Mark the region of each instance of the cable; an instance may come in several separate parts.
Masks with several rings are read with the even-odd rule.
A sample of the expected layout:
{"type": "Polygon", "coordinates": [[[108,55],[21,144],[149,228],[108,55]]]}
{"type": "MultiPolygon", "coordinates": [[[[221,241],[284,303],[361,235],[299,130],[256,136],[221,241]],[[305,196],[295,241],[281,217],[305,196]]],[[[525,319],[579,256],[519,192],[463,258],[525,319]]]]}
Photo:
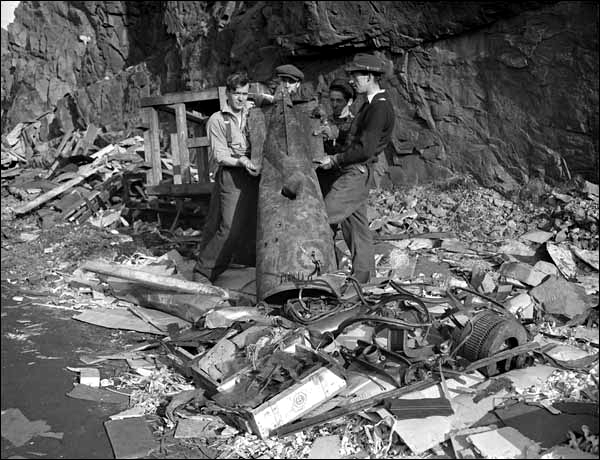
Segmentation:
{"type": "Polygon", "coordinates": [[[466,334],[465,338],[459,342],[459,343],[455,348],[449,355],[449,358],[454,359],[454,357],[460,348],[468,341],[472,334],[474,329],[473,324],[471,320],[469,320],[468,323],[470,327],[470,331],[466,334]]]}
{"type": "Polygon", "coordinates": [[[362,288],[358,280],[351,276],[347,276],[346,280],[351,282],[353,285],[361,301],[364,306],[369,307],[369,303],[365,298],[362,288]]]}
{"type": "Polygon", "coordinates": [[[395,327],[403,329],[412,329],[422,327],[429,327],[433,324],[429,323],[412,323],[396,319],[380,317],[376,316],[364,316],[364,315],[347,319],[343,321],[333,333],[334,338],[342,332],[345,328],[354,323],[359,322],[365,322],[370,321],[382,323],[395,326],[395,327]]]}

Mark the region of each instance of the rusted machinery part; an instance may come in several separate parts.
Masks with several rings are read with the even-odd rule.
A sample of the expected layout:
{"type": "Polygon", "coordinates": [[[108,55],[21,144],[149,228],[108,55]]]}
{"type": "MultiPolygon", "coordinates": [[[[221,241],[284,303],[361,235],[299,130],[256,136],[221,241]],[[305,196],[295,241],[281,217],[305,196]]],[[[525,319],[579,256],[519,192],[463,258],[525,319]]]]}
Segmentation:
{"type": "MultiPolygon", "coordinates": [[[[507,349],[511,349],[524,344],[528,342],[528,335],[526,329],[515,319],[502,316],[490,311],[485,311],[478,314],[470,321],[471,327],[465,326],[460,336],[458,354],[468,360],[473,362],[493,355],[507,349]]],[[[503,360],[492,364],[481,370],[485,375],[490,376],[523,366],[526,359],[523,354],[510,359],[503,360]]]]}
{"type": "Polygon", "coordinates": [[[484,311],[471,319],[471,330],[469,331],[467,327],[464,328],[460,340],[464,340],[467,333],[469,336],[461,348],[458,353],[466,359],[470,361],[475,361],[481,358],[480,353],[481,347],[491,331],[499,324],[504,321],[504,318],[492,312],[484,311]]]}

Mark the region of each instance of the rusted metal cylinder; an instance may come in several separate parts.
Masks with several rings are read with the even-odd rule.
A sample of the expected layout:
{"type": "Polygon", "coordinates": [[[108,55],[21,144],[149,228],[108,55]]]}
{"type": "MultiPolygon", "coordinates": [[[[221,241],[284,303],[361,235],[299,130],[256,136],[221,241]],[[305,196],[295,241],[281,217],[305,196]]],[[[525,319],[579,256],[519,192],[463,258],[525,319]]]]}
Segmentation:
{"type": "Polygon", "coordinates": [[[286,300],[298,292],[298,284],[292,280],[308,280],[318,275],[334,271],[336,266],[332,233],[327,220],[326,211],[312,159],[320,155],[315,152],[310,119],[306,113],[292,103],[286,90],[281,85],[276,92],[275,99],[267,124],[267,131],[264,145],[258,199],[257,254],[257,294],[259,299],[275,303],[286,300]]]}

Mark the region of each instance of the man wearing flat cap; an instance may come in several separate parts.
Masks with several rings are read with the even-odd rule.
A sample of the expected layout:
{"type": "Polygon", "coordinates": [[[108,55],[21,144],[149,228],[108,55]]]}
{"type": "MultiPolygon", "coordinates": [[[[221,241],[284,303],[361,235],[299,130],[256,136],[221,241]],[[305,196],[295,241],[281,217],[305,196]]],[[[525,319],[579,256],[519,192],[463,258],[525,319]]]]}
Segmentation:
{"type": "MultiPolygon", "coordinates": [[[[289,64],[284,64],[275,68],[275,74],[276,78],[275,85],[283,84],[290,95],[292,102],[306,102],[306,98],[301,97],[301,83],[304,78],[303,72],[293,65],[289,64]]],[[[272,104],[275,96],[267,94],[261,94],[259,99],[256,101],[256,105],[260,107],[268,104],[272,104]]]]}
{"type": "Polygon", "coordinates": [[[346,70],[350,75],[350,80],[357,93],[365,95],[367,100],[360,109],[352,124],[349,135],[349,140],[340,152],[327,156],[318,168],[337,170],[338,174],[329,191],[324,198],[330,224],[335,229],[340,223],[344,239],[351,252],[352,258],[352,276],[361,283],[367,283],[375,267],[372,237],[367,216],[367,205],[369,186],[373,178],[373,172],[379,156],[390,141],[395,121],[394,111],[388,93],[380,87],[380,81],[386,67],[385,62],[375,55],[358,53],[346,70]]]}
{"type": "Polygon", "coordinates": [[[281,66],[276,67],[275,72],[276,76],[282,81],[291,85],[297,84],[297,86],[292,87],[296,89],[299,87],[299,83],[305,78],[303,72],[293,65],[290,64],[280,65],[281,66]]]}

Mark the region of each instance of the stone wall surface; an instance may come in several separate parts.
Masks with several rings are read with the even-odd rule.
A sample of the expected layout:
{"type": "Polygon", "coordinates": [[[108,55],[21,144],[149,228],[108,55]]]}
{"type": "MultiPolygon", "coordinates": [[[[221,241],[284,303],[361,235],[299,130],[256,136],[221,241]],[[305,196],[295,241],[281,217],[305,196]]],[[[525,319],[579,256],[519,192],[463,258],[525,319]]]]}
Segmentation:
{"type": "Polygon", "coordinates": [[[139,98],[146,95],[204,88],[220,84],[233,69],[246,69],[253,80],[268,83],[274,67],[287,61],[299,66],[306,75],[305,86],[327,105],[327,85],[336,77],[345,75],[343,68],[358,51],[378,53],[391,64],[383,85],[389,90],[398,117],[392,144],[386,153],[396,166],[398,181],[416,181],[469,172],[486,185],[512,191],[537,176],[549,182],[563,180],[576,173],[598,182],[598,8],[597,2],[343,2],[339,1],[249,2],[137,2],[20,2],[15,21],[2,35],[2,129],[4,133],[18,122],[43,117],[47,137],[93,122],[110,129],[131,129],[140,124],[139,98]]]}

